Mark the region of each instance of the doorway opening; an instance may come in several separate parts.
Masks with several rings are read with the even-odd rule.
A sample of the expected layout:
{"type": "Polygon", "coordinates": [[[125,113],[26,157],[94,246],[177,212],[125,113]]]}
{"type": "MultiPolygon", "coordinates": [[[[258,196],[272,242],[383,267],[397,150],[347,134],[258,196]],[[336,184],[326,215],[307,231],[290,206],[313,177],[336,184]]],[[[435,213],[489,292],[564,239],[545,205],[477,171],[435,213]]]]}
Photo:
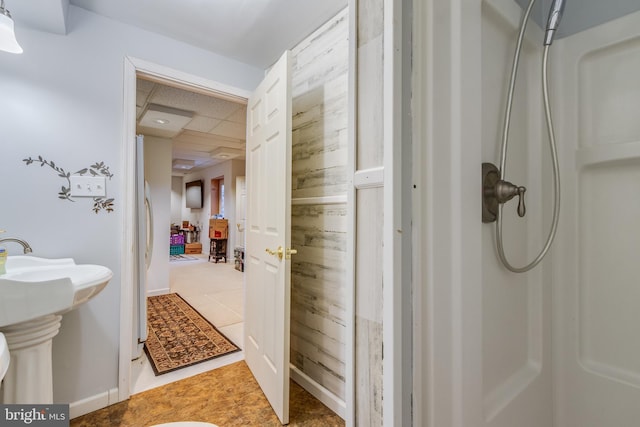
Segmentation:
{"type": "MultiPolygon", "coordinates": [[[[144,138],[143,168],[144,177],[152,192],[154,249],[145,280],[142,302],[138,308],[140,318],[146,313],[145,303],[148,297],[170,293],[178,294],[221,333],[239,347],[243,347],[243,325],[244,289],[242,271],[235,270],[232,256],[234,247],[228,255],[226,241],[236,232],[218,224],[235,223],[234,187],[225,185],[225,180],[234,182],[237,175],[245,175],[244,153],[246,120],[246,101],[230,100],[215,93],[184,88],[160,78],[150,79],[139,72],[136,79],[136,133],[144,138]]],[[[141,353],[131,363],[131,393],[134,394],[242,360],[243,352],[223,356],[166,374],[156,376],[147,353],[141,353]]]]}
{"type": "MultiPolygon", "coordinates": [[[[134,178],[136,172],[135,157],[135,138],[137,127],[138,110],[136,100],[138,78],[153,83],[157,82],[167,87],[215,97],[241,105],[245,105],[249,92],[240,89],[205,80],[201,78],[133,58],[125,58],[125,102],[123,159],[125,178],[124,198],[129,202],[124,204],[124,235],[122,264],[121,323],[119,369],[120,375],[119,400],[125,400],[130,396],[133,389],[131,363],[133,352],[132,343],[134,339],[134,314],[138,307],[134,306],[134,290],[130,285],[137,283],[135,262],[128,248],[134,248],[137,215],[135,207],[136,195],[134,178]]],[[[160,242],[165,241],[169,247],[171,208],[164,209],[169,218],[166,222],[166,229],[159,225],[161,232],[168,239],[162,239],[160,235],[155,239],[160,242]]],[[[159,255],[166,260],[164,278],[167,284],[163,286],[165,291],[169,291],[169,264],[169,248],[165,247],[159,255]]],[[[201,229],[209,225],[204,221],[208,216],[208,209],[192,209],[188,211],[206,211],[199,223],[201,229]]],[[[166,190],[170,195],[172,176],[165,172],[167,183],[166,190]]],[[[169,171],[178,162],[172,162],[173,149],[169,149],[169,171]]],[[[197,225],[198,220],[188,220],[197,225]]],[[[211,163],[216,163],[216,159],[211,158],[211,163]]],[[[177,115],[175,111],[169,111],[177,115]]]]}
{"type": "Polygon", "coordinates": [[[221,218],[225,218],[225,214],[224,193],[225,195],[224,177],[220,176],[211,180],[211,217],[218,216],[221,218]]]}
{"type": "MultiPolygon", "coordinates": [[[[128,71],[126,78],[129,96],[124,99],[132,100],[136,91],[136,78],[141,77],[148,80],[201,93],[208,93],[241,102],[246,102],[242,95],[248,96],[241,90],[226,87],[213,83],[209,85],[207,90],[203,89],[202,79],[195,79],[201,84],[191,86],[188,82],[194,81],[193,77],[173,70],[158,69],[146,62],[130,59],[127,65],[128,71]],[[221,86],[224,91],[215,89],[221,86]]],[[[131,354],[129,350],[131,345],[132,321],[130,314],[134,309],[130,294],[131,290],[123,285],[122,296],[122,302],[123,319],[121,333],[121,344],[120,371],[120,400],[126,400],[131,393],[131,354]]],[[[230,174],[218,173],[203,177],[206,186],[210,186],[211,180],[223,176],[224,193],[223,202],[225,209],[225,216],[229,216],[228,207],[234,205],[231,195],[235,192],[233,184],[239,182],[245,183],[243,179],[238,182],[238,178],[244,178],[244,171],[242,173],[230,174]]],[[[189,222],[197,224],[199,218],[203,236],[206,240],[208,220],[212,211],[210,210],[211,200],[205,200],[203,209],[198,212],[188,212],[197,215],[189,222]]],[[[127,135],[135,135],[135,104],[131,101],[126,109],[127,119],[127,135]]],[[[242,242],[239,232],[244,232],[244,218],[239,218],[240,222],[230,221],[229,233],[236,236],[234,242],[242,242]]],[[[131,262],[123,256],[123,278],[122,283],[133,283],[132,276],[135,272],[131,262]]],[[[133,230],[135,222],[135,211],[127,206],[125,230],[133,230]]],[[[135,166],[125,159],[125,172],[132,176],[135,171],[135,166]]],[[[135,201],[135,192],[127,187],[127,200],[135,201]]],[[[129,155],[129,142],[126,142],[123,152],[126,159],[129,155]]],[[[125,241],[125,245],[134,244],[128,235],[125,241]]],[[[205,195],[211,195],[210,189],[205,188],[205,195]]],[[[243,346],[242,341],[236,344],[243,346]]],[[[233,244],[229,249],[233,252],[233,244]]]]}

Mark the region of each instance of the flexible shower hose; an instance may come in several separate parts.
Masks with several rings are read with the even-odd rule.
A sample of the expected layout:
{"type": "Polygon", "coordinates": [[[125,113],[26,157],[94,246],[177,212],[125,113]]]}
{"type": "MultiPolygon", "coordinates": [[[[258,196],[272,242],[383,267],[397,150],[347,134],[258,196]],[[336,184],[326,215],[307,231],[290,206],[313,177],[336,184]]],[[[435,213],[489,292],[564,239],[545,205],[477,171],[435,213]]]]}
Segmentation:
{"type": "MultiPolygon", "coordinates": [[[[553,219],[548,237],[542,249],[530,263],[522,267],[515,267],[508,261],[504,252],[502,230],[502,214],[503,204],[499,204],[496,227],[496,238],[497,250],[500,260],[508,270],[517,273],[527,272],[536,266],[548,252],[556,234],[559,217],[560,205],[560,189],[559,166],[553,123],[549,99],[548,82],[548,54],[550,45],[545,45],[543,50],[542,67],[542,79],[544,107],[553,167],[554,195],[553,219]]],[[[503,130],[500,163],[500,179],[505,180],[506,161],[509,131],[514,91],[521,48],[527,23],[535,0],[531,0],[523,16],[521,24],[512,67],[503,130]]]]}

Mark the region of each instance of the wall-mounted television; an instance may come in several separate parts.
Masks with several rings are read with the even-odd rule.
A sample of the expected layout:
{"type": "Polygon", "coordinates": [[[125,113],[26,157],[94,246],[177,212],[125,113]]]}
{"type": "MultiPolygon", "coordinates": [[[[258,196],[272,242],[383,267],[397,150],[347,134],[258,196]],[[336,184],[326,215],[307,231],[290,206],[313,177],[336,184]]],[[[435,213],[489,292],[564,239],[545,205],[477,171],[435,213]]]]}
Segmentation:
{"type": "Polygon", "coordinates": [[[201,209],[203,206],[203,196],[204,192],[203,187],[203,180],[198,180],[186,183],[186,190],[185,194],[186,204],[186,208],[194,208],[201,209]]]}

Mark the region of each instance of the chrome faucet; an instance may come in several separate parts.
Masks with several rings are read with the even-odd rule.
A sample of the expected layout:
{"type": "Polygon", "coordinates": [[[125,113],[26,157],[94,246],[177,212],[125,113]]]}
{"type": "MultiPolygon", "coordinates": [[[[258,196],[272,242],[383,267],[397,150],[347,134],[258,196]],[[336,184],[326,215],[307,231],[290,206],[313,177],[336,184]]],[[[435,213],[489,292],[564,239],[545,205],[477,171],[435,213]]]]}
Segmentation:
{"type": "Polygon", "coordinates": [[[23,246],[24,254],[27,254],[32,253],[32,249],[29,244],[25,241],[17,238],[10,237],[8,238],[4,238],[0,239],[0,243],[7,242],[14,242],[19,244],[23,246]]]}

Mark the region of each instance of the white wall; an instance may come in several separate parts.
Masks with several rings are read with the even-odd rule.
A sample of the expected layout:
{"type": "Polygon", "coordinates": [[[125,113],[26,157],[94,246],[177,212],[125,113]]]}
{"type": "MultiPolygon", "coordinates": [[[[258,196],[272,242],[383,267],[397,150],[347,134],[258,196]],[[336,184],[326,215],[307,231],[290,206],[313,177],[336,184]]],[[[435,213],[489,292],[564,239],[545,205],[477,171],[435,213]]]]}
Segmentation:
{"type": "Polygon", "coordinates": [[[229,232],[227,248],[227,262],[233,262],[233,247],[232,242],[235,242],[236,227],[235,214],[236,205],[235,190],[236,177],[245,175],[245,160],[230,160],[215,165],[202,171],[195,172],[187,175],[182,179],[184,183],[200,179],[204,180],[204,200],[202,209],[189,209],[185,207],[184,196],[181,202],[183,220],[189,220],[192,224],[201,225],[201,231],[200,240],[203,245],[203,252],[208,253],[210,240],[208,237],[208,222],[211,215],[211,180],[215,178],[224,177],[225,191],[224,209],[225,213],[225,217],[229,223],[229,232]]]}
{"type": "Polygon", "coordinates": [[[172,176],[171,179],[171,224],[175,224],[180,225],[182,220],[182,208],[183,186],[183,176],[172,176]]]}
{"type": "MultiPolygon", "coordinates": [[[[78,401],[118,387],[118,367],[121,239],[122,217],[120,146],[123,136],[123,58],[129,55],[243,89],[252,90],[263,75],[261,70],[182,43],[103,18],[74,6],[69,6],[68,35],[64,36],[17,27],[24,53],[20,55],[0,54],[0,102],[2,138],[0,164],[4,185],[0,186],[0,198],[3,202],[0,226],[11,234],[25,238],[34,249],[34,255],[48,257],[73,257],[77,262],[101,264],[113,269],[114,277],[109,285],[91,302],[64,316],[60,333],[53,341],[54,400],[61,403],[78,401]],[[108,196],[115,198],[115,212],[108,214],[91,212],[91,200],[64,201],[57,198],[63,181],[51,168],[33,165],[26,166],[22,159],[40,155],[73,172],[100,160],[110,167],[113,178],[107,181],[108,196]]],[[[8,245],[10,253],[16,254],[17,247],[8,245]]]]}
{"type": "Polygon", "coordinates": [[[153,251],[150,265],[147,274],[147,294],[154,295],[169,292],[170,287],[169,280],[169,241],[171,202],[171,180],[172,156],[172,141],[169,139],[153,137],[145,137],[145,149],[144,158],[145,178],[150,187],[153,215],[153,251]]]}

